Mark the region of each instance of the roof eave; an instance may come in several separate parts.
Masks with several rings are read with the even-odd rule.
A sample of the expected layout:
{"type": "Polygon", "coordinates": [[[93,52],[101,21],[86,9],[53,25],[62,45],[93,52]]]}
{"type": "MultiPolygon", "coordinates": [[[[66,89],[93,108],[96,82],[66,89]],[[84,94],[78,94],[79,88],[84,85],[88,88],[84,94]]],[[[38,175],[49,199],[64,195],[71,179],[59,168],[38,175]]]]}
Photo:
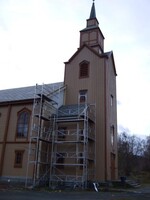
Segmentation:
{"type": "Polygon", "coordinates": [[[18,104],[16,105],[20,104],[24,104],[24,103],[28,104],[32,104],[34,100],[35,99],[22,99],[24,100],[19,100],[13,101],[15,100],[9,101],[4,101],[0,102],[0,106],[9,105],[15,105],[18,104]]]}

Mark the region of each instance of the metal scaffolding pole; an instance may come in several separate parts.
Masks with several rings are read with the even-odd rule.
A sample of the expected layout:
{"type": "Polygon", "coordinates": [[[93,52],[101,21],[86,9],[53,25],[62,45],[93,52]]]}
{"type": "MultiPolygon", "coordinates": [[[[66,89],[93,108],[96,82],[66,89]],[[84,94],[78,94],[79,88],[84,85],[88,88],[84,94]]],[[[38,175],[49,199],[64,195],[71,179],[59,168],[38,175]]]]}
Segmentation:
{"type": "Polygon", "coordinates": [[[54,127],[55,122],[54,122],[57,109],[57,104],[54,99],[53,97],[60,92],[60,88],[53,88],[55,87],[50,88],[49,85],[43,85],[36,85],[35,90],[33,105],[32,116],[31,129],[29,141],[28,159],[26,177],[26,182],[25,184],[27,188],[29,185],[32,187],[39,185],[47,184],[49,181],[50,170],[51,162],[51,156],[52,140],[55,130],[54,131],[55,125],[54,127]]]}
{"type": "MultiPolygon", "coordinates": [[[[89,129],[93,131],[96,129],[94,128],[90,128],[91,124],[95,128],[95,120],[94,114],[95,110],[93,105],[85,105],[76,105],[66,106],[58,111],[56,118],[56,123],[58,128],[57,128],[55,136],[53,140],[52,164],[51,171],[50,186],[54,188],[59,187],[63,185],[65,187],[70,185],[72,187],[77,187],[86,188],[90,172],[95,169],[95,156],[93,152],[95,151],[95,132],[89,133],[89,129]],[[90,159],[91,165],[88,164],[90,159]],[[93,109],[90,108],[93,107],[93,109]]],[[[94,175],[93,178],[94,180],[94,175]]]]}

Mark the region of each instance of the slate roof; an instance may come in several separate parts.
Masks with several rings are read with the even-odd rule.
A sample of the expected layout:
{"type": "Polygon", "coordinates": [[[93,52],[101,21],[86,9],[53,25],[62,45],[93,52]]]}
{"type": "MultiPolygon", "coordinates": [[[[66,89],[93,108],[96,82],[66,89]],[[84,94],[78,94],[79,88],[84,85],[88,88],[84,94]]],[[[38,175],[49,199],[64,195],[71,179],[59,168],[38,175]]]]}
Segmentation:
{"type": "MultiPolygon", "coordinates": [[[[15,88],[11,89],[0,90],[0,103],[15,101],[27,100],[31,100],[34,99],[35,87],[36,86],[30,86],[28,87],[15,88]]],[[[59,88],[59,87],[63,86],[63,82],[58,82],[60,83],[46,84],[46,86],[47,86],[51,89],[55,88],[59,88]]],[[[42,85],[39,85],[39,87],[42,87],[42,85]]]]}
{"type": "Polygon", "coordinates": [[[65,105],[61,106],[58,110],[58,118],[67,117],[74,117],[82,114],[82,113],[86,107],[86,106],[87,105],[83,104],[78,105],[80,104],[74,104],[72,105],[65,105]]]}
{"type": "Polygon", "coordinates": [[[81,30],[80,32],[83,32],[87,30],[96,29],[98,28],[100,31],[103,37],[104,39],[104,37],[100,29],[97,25],[94,25],[87,27],[81,30]]]}
{"type": "Polygon", "coordinates": [[[90,15],[90,19],[96,18],[96,13],[95,6],[94,2],[93,2],[90,15]]]}

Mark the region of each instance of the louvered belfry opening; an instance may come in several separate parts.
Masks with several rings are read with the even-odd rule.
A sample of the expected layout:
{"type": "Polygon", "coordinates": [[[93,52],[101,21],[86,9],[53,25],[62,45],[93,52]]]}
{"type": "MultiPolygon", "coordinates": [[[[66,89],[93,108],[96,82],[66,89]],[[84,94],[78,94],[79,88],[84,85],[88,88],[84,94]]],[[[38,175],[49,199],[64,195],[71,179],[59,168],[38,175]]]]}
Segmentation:
{"type": "Polygon", "coordinates": [[[86,61],[82,61],[84,62],[80,63],[79,78],[85,78],[89,77],[89,63],[86,61]]]}

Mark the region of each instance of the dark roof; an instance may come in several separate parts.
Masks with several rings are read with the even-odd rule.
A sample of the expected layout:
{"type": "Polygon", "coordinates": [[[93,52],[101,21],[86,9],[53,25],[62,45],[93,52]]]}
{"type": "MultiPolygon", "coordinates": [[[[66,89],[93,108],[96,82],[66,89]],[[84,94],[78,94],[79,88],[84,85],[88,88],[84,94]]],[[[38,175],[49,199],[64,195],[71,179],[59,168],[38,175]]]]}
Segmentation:
{"type": "Polygon", "coordinates": [[[90,19],[96,18],[96,13],[95,6],[94,2],[93,2],[91,10],[90,16],[89,20],[90,19]]]}
{"type": "Polygon", "coordinates": [[[83,112],[86,107],[86,105],[84,104],[74,104],[72,105],[65,105],[61,106],[58,110],[58,118],[67,117],[75,117],[79,115],[82,115],[83,112]]]}
{"type": "Polygon", "coordinates": [[[93,29],[97,29],[97,27],[100,31],[103,37],[104,39],[104,37],[100,29],[97,25],[92,25],[94,26],[90,26],[85,28],[80,31],[81,32],[82,32],[93,29]]]}
{"type": "MultiPolygon", "coordinates": [[[[0,90],[0,103],[7,102],[15,101],[28,100],[34,99],[35,90],[35,86],[30,86],[28,87],[15,88],[11,89],[0,90]]],[[[62,84],[64,83],[60,82],[58,83],[48,84],[44,85],[47,86],[50,90],[51,92],[53,88],[58,88],[64,85],[62,84]]],[[[42,85],[38,85],[41,89],[42,89],[42,85]]]]}

